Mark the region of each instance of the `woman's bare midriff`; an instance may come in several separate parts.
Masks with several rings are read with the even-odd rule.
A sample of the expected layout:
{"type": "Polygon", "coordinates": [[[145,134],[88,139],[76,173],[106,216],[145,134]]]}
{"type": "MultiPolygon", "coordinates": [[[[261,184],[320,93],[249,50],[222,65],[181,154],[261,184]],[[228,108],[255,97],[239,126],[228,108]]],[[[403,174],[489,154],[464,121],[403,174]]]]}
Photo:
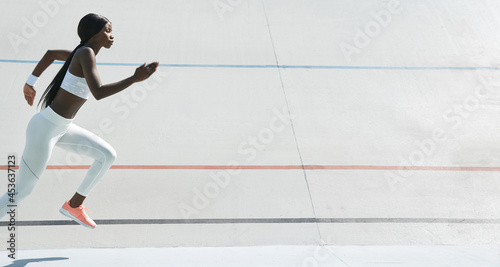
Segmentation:
{"type": "Polygon", "coordinates": [[[60,88],[57,93],[50,106],[52,110],[63,117],[69,119],[73,119],[78,111],[81,107],[86,101],[86,99],[81,98],[68,92],[61,88],[60,88]]]}

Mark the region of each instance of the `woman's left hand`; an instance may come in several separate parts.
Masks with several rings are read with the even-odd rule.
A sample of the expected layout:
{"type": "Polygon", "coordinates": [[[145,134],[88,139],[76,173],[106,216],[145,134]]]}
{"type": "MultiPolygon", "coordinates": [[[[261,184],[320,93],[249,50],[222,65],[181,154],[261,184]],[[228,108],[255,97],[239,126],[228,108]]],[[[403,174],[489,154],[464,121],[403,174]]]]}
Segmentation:
{"type": "Polygon", "coordinates": [[[31,86],[27,84],[25,84],[24,87],[24,95],[26,100],[30,106],[32,106],[35,98],[36,92],[36,91],[33,86],[31,86]]]}
{"type": "Polygon", "coordinates": [[[142,81],[150,77],[156,70],[159,65],[159,62],[153,62],[147,65],[145,63],[136,69],[135,74],[134,72],[135,81],[138,82],[142,81]]]}

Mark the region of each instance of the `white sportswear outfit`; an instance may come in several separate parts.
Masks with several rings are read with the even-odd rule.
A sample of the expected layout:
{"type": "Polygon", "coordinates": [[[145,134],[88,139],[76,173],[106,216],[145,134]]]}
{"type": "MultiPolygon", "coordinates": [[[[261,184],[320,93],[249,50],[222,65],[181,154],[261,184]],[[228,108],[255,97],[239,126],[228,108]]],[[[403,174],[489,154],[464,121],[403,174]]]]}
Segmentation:
{"type": "MultiPolygon", "coordinates": [[[[10,203],[10,197],[7,193],[0,198],[0,218],[6,215],[8,209],[7,205],[19,204],[24,199],[33,191],[47,165],[53,149],[55,145],[66,150],[91,157],[94,161],[76,192],[83,196],[87,196],[97,183],[104,175],[111,166],[116,158],[116,152],[109,144],[95,134],[72,123],[73,119],[68,119],[61,116],[54,111],[49,106],[33,116],[28,124],[26,132],[26,142],[23,154],[19,162],[19,170],[16,174],[16,178],[14,203],[10,203]]],[[[75,76],[68,71],[65,76],[60,88],[65,90],[84,99],[88,99],[90,91],[84,78],[75,76]]]]}

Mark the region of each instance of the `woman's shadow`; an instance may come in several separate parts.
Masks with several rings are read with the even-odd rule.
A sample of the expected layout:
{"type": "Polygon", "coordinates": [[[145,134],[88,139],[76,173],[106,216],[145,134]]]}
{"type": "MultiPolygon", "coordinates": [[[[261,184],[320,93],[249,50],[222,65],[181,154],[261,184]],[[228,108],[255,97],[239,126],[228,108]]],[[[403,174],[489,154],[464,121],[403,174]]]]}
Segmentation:
{"type": "Polygon", "coordinates": [[[14,260],[10,265],[6,265],[3,267],[24,267],[28,265],[29,263],[38,262],[57,261],[63,260],[67,260],[70,258],[62,257],[51,257],[49,258],[42,258],[26,259],[22,259],[14,260]]]}

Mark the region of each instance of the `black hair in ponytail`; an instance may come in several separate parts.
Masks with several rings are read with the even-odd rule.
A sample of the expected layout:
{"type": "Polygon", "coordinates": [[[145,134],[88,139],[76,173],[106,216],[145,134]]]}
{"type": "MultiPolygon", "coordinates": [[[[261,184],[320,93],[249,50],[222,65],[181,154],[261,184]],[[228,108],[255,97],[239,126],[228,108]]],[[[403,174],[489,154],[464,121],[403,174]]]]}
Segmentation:
{"type": "Polygon", "coordinates": [[[104,26],[111,21],[103,16],[91,13],[83,17],[80,21],[78,25],[78,34],[80,38],[81,42],[72,52],[68,57],[66,61],[62,67],[47,88],[43,94],[40,100],[38,105],[42,104],[42,108],[45,108],[50,105],[59,90],[65,75],[68,69],[72,59],[77,50],[85,45],[85,43],[91,39],[95,34],[99,33],[104,26]]]}

